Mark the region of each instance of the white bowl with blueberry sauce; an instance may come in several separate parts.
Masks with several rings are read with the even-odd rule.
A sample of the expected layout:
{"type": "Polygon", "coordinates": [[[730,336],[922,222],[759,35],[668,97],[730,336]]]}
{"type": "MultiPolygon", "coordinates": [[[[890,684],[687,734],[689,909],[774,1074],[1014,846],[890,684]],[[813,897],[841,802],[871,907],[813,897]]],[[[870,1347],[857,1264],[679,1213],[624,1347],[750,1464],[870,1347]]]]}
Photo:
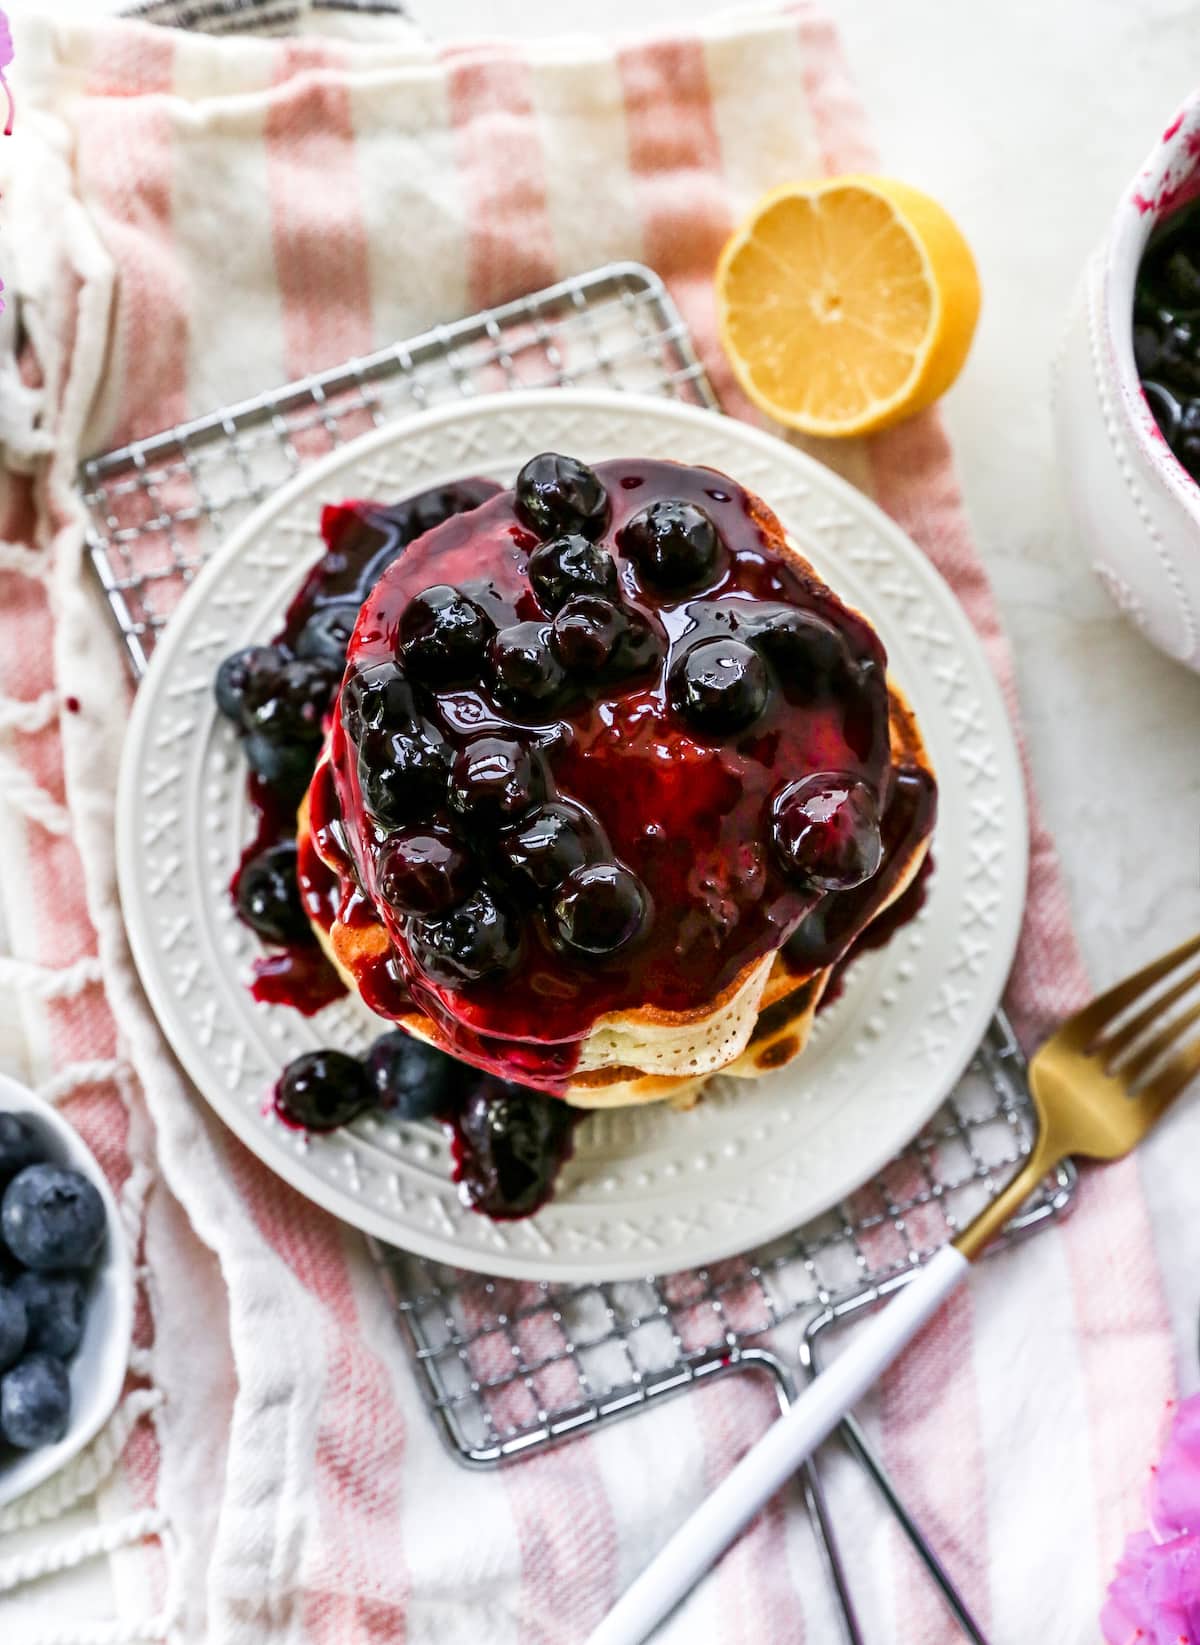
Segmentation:
{"type": "Polygon", "coordinates": [[[1115,604],[1160,650],[1200,671],[1200,93],[1195,93],[1172,118],[1120,202],[1107,236],[1088,264],[1073,309],[1055,383],[1055,416],[1060,470],[1085,553],[1115,604]]]}
{"type": "Polygon", "coordinates": [[[132,1334],[134,1302],[133,1264],[115,1199],[101,1168],[79,1135],[56,1111],[13,1080],[0,1075],[0,1507],[18,1499],[55,1474],[93,1440],[115,1409],[125,1380],[132,1334]]]}

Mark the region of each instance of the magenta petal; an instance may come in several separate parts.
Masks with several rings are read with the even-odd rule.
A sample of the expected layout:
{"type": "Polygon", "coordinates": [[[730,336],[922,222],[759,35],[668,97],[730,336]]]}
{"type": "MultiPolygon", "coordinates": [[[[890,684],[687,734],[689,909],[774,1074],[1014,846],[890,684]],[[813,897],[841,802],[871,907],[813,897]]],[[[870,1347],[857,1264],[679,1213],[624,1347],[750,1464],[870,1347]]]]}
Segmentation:
{"type": "Polygon", "coordinates": [[[1200,1532],[1200,1396],[1192,1396],[1177,1407],[1168,1441],[1150,1487],[1150,1508],[1152,1524],[1160,1537],[1169,1537],[1182,1532],[1200,1532]]]}
{"type": "Polygon", "coordinates": [[[1130,1538],[1116,1572],[1100,1619],[1105,1640],[1112,1645],[1200,1645],[1200,1537],[1184,1536],[1159,1545],[1144,1531],[1130,1538]]]}

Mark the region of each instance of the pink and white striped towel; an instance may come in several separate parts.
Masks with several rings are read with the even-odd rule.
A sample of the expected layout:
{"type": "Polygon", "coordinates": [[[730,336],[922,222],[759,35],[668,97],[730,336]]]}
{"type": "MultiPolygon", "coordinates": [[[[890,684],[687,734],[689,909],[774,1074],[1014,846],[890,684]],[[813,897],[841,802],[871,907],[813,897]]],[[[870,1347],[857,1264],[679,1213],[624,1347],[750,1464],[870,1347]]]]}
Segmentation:
{"type": "MultiPolygon", "coordinates": [[[[20,377],[1,376],[6,457],[0,524],[0,869],[34,1073],[61,1090],[142,1222],[145,1287],[123,1455],[100,1454],[60,1493],[102,1485],[108,1542],[132,1544],[120,1563],[121,1638],[164,1637],[209,1645],[517,1645],[567,1645],[584,1637],[647,1557],[771,1418],[765,1392],[731,1381],[498,1476],[466,1475],[443,1457],[357,1239],[274,1180],[211,1119],[169,1058],[130,967],[112,878],[112,793],[128,693],[121,655],[83,572],[76,458],[614,257],[642,258],[667,277],[728,409],[747,413],[715,342],[710,277],[721,240],[758,193],[786,178],[874,164],[829,25],[806,8],[749,14],[668,40],[429,48],[408,29],[371,45],[207,39],[135,24],[18,29],[24,129],[7,149],[5,282],[21,301],[20,377]]],[[[981,1273],[887,1380],[869,1414],[893,1473],[998,1641],[1090,1641],[1104,1580],[1137,1505],[1172,1380],[1167,1321],[1134,1164],[1088,1179],[1077,1216],[981,1273]]],[[[829,1641],[835,1632],[801,1503],[777,1500],[662,1634],[665,1644],[829,1641]]],[[[912,533],[958,590],[1011,697],[1009,663],[936,416],[835,453],[838,464],[912,533]]],[[[954,1638],[950,1624],[859,1482],[837,1479],[838,1511],[852,1528],[869,1637],[914,1645],[954,1638]]],[[[1031,1038],[1085,992],[1049,840],[1036,828],[1027,920],[1009,1005],[1031,1038]]]]}

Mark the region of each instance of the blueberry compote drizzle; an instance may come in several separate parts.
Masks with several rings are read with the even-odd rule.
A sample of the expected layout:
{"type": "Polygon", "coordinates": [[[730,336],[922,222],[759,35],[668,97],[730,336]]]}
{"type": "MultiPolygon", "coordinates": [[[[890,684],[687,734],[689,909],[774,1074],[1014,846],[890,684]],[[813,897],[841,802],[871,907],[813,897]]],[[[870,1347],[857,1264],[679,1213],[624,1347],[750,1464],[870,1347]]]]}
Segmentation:
{"type": "Polygon", "coordinates": [[[1200,205],[1191,205],[1173,214],[1150,239],[1140,265],[1135,286],[1133,337],[1134,355],[1144,394],[1166,443],[1193,480],[1200,480],[1200,205]]]}
{"type": "MultiPolygon", "coordinates": [[[[436,1024],[443,1044],[487,1071],[561,1093],[577,1061],[579,1043],[603,1013],[651,1006],[674,1012],[705,1009],[760,956],[778,950],[804,919],[882,875],[881,812],[892,774],[884,650],[870,626],[784,553],[777,521],[717,471],[657,461],[606,462],[593,470],[561,457],[527,464],[514,489],[427,534],[366,599],[331,740],[334,783],[312,797],[316,824],[342,819],[354,866],[342,893],[365,898],[387,932],[399,984],[436,1024]],[[453,843],[457,905],[427,913],[433,890],[387,868],[434,847],[396,843],[412,831],[453,843]]],[[[405,1006],[375,992],[376,1006],[397,1017],[405,1006]]]]}
{"type": "Polygon", "coordinates": [[[274,1092],[274,1111],[290,1129],[321,1132],[334,1130],[373,1109],[399,1121],[439,1120],[449,1134],[454,1177],[468,1206],[496,1220],[510,1220],[534,1214],[551,1197],[557,1176],[572,1152],[575,1126],[586,1114],[542,1092],[494,1078],[398,1030],[380,1036],[362,1060],[331,1049],[301,1054],[286,1067],[274,1092]]]}
{"type": "Polygon", "coordinates": [[[296,836],[296,811],[313,774],[322,743],[325,722],[344,669],[347,646],[362,602],[385,569],[423,532],[475,507],[500,489],[488,480],[468,479],[385,506],[359,500],[324,509],[320,525],[326,548],[289,607],[282,629],[270,644],[235,654],[222,663],[216,684],[217,703],[238,728],[250,769],[248,789],[256,828],[230,887],[240,915],[274,950],[255,961],[253,995],[264,1002],[287,1004],[310,1016],[344,992],[343,984],[317,944],[306,915],[328,928],[338,908],[338,881],[309,842],[298,854],[284,849],[296,836]]]}

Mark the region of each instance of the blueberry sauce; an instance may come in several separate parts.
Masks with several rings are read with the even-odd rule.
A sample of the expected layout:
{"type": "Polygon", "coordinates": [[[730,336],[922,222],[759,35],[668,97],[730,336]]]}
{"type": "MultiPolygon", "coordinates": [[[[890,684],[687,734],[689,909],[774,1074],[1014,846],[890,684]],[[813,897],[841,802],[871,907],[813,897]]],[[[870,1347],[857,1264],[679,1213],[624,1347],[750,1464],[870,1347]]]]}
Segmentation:
{"type": "Polygon", "coordinates": [[[1173,214],[1152,236],[1143,255],[1135,286],[1133,326],[1134,357],[1144,394],[1164,441],[1193,480],[1200,480],[1200,204],[1193,204],[1173,214]]]}
{"type": "Polygon", "coordinates": [[[263,859],[295,839],[297,808],[317,764],[325,720],[344,668],[346,649],[363,599],[387,567],[423,532],[493,496],[500,488],[485,479],[467,479],[387,506],[355,500],[323,510],[321,528],[325,549],[291,603],[281,629],[269,644],[224,659],[217,680],[218,705],[237,725],[251,767],[248,786],[255,831],[229,887],[240,915],[273,950],[255,960],[252,994],[261,1001],[286,1005],[312,1016],[346,991],[305,921],[285,932],[276,917],[289,895],[327,930],[340,900],[337,881],[308,840],[294,862],[292,886],[279,886],[273,909],[260,896],[256,918],[246,888],[247,879],[264,874],[263,859]]]}
{"type": "MultiPolygon", "coordinates": [[[[649,460],[572,466],[560,491],[553,466],[514,489],[427,534],[366,598],[331,739],[333,780],[311,794],[313,826],[326,831],[345,820],[339,868],[348,914],[385,930],[395,1001],[372,954],[371,1002],[392,1018],[418,1004],[454,1053],[493,1073],[561,1093],[577,1061],[579,1042],[603,1013],[649,1006],[676,1013],[701,1009],[817,913],[833,932],[833,906],[847,898],[840,953],[884,896],[879,803],[890,791],[889,709],[883,648],[869,625],[784,552],[778,521],[718,472],[649,460]],[[473,866],[474,887],[448,915],[419,913],[381,872],[399,833],[417,827],[459,840],[473,866]],[[824,773],[814,807],[773,820],[772,803],[791,782],[824,773]],[[561,860],[562,880],[528,872],[521,833],[561,860]],[[555,829],[554,807],[583,816],[580,830],[555,829]]],[[[928,805],[913,827],[932,827],[932,780],[928,805]]]]}

